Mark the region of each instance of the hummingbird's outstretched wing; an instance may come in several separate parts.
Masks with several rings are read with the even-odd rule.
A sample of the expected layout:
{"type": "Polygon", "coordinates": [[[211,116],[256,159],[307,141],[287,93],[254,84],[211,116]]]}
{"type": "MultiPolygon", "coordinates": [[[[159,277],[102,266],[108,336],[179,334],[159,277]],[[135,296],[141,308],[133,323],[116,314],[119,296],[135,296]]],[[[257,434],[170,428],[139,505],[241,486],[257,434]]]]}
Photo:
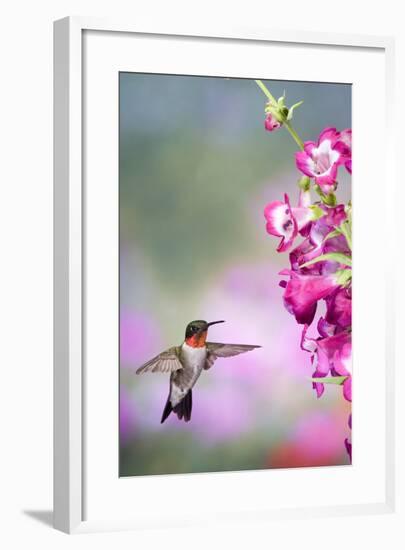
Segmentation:
{"type": "Polygon", "coordinates": [[[137,369],[136,374],[141,374],[147,372],[154,372],[171,373],[178,370],[184,368],[179,358],[180,351],[179,347],[172,347],[153,358],[145,363],[137,369]]]}
{"type": "Polygon", "coordinates": [[[257,345],[235,344],[228,344],[220,343],[206,342],[207,352],[207,356],[205,364],[203,369],[207,370],[211,368],[217,358],[235,356],[257,348],[262,347],[257,345]]]}

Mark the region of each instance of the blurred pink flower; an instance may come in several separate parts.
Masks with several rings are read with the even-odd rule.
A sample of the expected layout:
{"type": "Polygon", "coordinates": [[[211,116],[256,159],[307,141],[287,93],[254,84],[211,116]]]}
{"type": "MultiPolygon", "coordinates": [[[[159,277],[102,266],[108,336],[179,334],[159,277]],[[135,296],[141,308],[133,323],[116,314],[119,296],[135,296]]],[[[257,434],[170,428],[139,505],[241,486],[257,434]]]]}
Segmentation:
{"type": "Polygon", "coordinates": [[[133,400],[124,385],[120,385],[119,404],[119,424],[120,440],[120,444],[123,445],[127,444],[133,436],[136,423],[135,418],[135,412],[134,407],[133,400]]]}
{"type": "Polygon", "coordinates": [[[120,357],[121,365],[125,367],[136,367],[141,361],[145,360],[159,348],[160,342],[160,335],[156,325],[151,318],[144,314],[128,309],[122,309],[120,317],[120,357]]]}
{"type": "Polygon", "coordinates": [[[148,430],[159,431],[173,430],[177,432],[188,433],[198,440],[207,444],[215,444],[236,438],[254,427],[254,416],[251,402],[257,398],[256,394],[250,398],[243,386],[231,381],[228,385],[213,383],[207,386],[201,379],[193,391],[193,405],[191,423],[180,422],[175,415],[170,415],[166,421],[164,427],[159,423],[166,397],[166,389],[162,389],[162,385],[154,387],[153,392],[148,398],[147,416],[141,420],[143,424],[148,430]]]}
{"type": "Polygon", "coordinates": [[[204,440],[213,443],[223,442],[225,440],[236,438],[254,427],[254,419],[251,408],[251,400],[246,398],[246,395],[242,388],[235,385],[228,387],[221,385],[207,389],[199,387],[195,397],[196,405],[193,411],[193,418],[194,428],[204,440]]]}
{"type": "Polygon", "coordinates": [[[340,414],[328,412],[315,412],[306,415],[298,421],[294,431],[293,438],[300,446],[305,447],[308,453],[314,456],[321,454],[335,455],[342,453],[341,437],[336,437],[336,435],[342,436],[345,432],[345,428],[342,424],[340,414]]]}
{"type": "MultiPolygon", "coordinates": [[[[232,300],[235,296],[239,296],[241,300],[260,304],[264,301],[271,301],[277,297],[277,292],[275,288],[267,283],[274,272],[267,262],[256,264],[235,264],[228,268],[217,282],[213,292],[217,291],[223,296],[225,301],[228,299],[232,300]]],[[[226,329],[225,324],[219,328],[226,329]]]]}
{"type": "Polygon", "coordinates": [[[224,318],[226,322],[210,332],[208,339],[214,341],[257,344],[263,346],[252,354],[244,354],[228,359],[218,360],[216,368],[210,370],[210,377],[218,383],[230,384],[234,382],[255,386],[253,391],[266,393],[270,397],[273,391],[272,372],[276,367],[296,374],[302,372],[302,354],[298,348],[289,345],[300,333],[299,327],[285,322],[286,314],[273,306],[279,295],[277,286],[269,283],[273,278],[276,283],[276,275],[271,264],[266,262],[255,264],[239,264],[228,268],[207,293],[201,297],[201,310],[204,318],[224,318]],[[289,360],[286,361],[286,348],[289,352],[289,360]],[[277,346],[272,345],[274,341],[278,342],[277,346]]]}
{"type": "Polygon", "coordinates": [[[268,459],[268,466],[275,468],[307,467],[314,466],[324,466],[342,463],[343,458],[342,453],[342,441],[344,437],[344,427],[342,424],[340,414],[315,412],[306,415],[299,419],[292,433],[287,437],[285,441],[271,450],[268,459]]]}

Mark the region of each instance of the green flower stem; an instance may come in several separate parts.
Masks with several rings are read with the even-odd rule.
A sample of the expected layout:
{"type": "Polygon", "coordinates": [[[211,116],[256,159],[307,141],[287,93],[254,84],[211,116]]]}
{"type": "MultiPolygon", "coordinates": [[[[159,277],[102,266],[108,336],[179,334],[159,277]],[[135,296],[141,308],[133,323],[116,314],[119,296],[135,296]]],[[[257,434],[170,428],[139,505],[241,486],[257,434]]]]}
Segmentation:
{"type": "Polygon", "coordinates": [[[278,103],[274,97],[263,83],[261,80],[255,80],[256,83],[270,101],[276,104],[278,103]]]}
{"type": "Polygon", "coordinates": [[[335,377],[321,377],[311,378],[311,381],[315,383],[332,384],[340,385],[349,377],[347,376],[337,376],[335,377]]]}
{"type": "MultiPolygon", "coordinates": [[[[304,149],[304,145],[302,140],[300,138],[297,133],[292,126],[290,122],[286,121],[283,124],[302,151],[304,149]]],[[[275,98],[261,80],[255,80],[256,84],[257,84],[264,94],[269,100],[271,102],[275,105],[277,105],[277,101],[275,98]]]]}
{"type": "Polygon", "coordinates": [[[301,150],[304,150],[304,146],[303,142],[298,135],[296,131],[292,127],[290,122],[285,122],[285,126],[301,150]]]}
{"type": "Polygon", "coordinates": [[[342,253],[334,252],[322,254],[311,260],[299,266],[302,268],[308,267],[316,263],[324,261],[334,261],[350,267],[352,266],[352,261],[350,257],[342,253]]]}

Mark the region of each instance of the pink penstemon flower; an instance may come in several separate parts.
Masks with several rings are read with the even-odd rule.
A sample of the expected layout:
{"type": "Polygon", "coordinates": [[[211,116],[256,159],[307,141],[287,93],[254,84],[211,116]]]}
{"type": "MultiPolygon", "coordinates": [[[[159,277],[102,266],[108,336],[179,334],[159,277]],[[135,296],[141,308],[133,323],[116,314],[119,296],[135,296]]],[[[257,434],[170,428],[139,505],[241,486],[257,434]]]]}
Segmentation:
{"type": "MultiPolygon", "coordinates": [[[[266,128],[271,131],[282,126],[289,132],[300,149],[295,156],[297,169],[305,175],[298,183],[300,190],[298,205],[292,208],[288,195],[284,194],[284,201],[272,201],[265,207],[266,229],[269,234],[281,238],[276,251],[281,252],[289,251],[290,268],[281,270],[284,306],[303,327],[300,348],[309,353],[313,384],[317,397],[321,397],[325,390],[325,384],[336,384],[342,386],[342,394],[347,401],[351,401],[352,374],[351,361],[352,354],[351,333],[351,204],[337,204],[335,193],[338,187],[337,176],[341,165],[351,174],[352,158],[352,133],[350,129],[339,130],[329,127],[322,131],[317,141],[302,141],[291,125],[292,112],[301,102],[288,109],[285,104],[285,98],[275,99],[261,81],[256,81],[269,100],[266,109],[266,128]],[[324,303],[326,310],[317,320],[317,337],[308,337],[308,329],[314,321],[319,303],[324,303]],[[318,201],[312,202],[311,189],[320,197],[318,201]]],[[[344,445],[351,459],[351,437],[344,440],[344,445]]],[[[348,423],[351,430],[351,415],[348,423]]]]}
{"type": "Polygon", "coordinates": [[[266,229],[269,234],[275,236],[282,238],[277,249],[280,252],[288,250],[292,245],[296,237],[310,222],[315,220],[317,215],[310,207],[306,205],[307,199],[302,191],[300,195],[298,207],[291,207],[289,198],[287,194],[284,195],[284,202],[280,201],[275,201],[269,204],[265,207],[264,214],[266,221],[266,229]]]}
{"type": "MultiPolygon", "coordinates": [[[[298,169],[303,173],[309,177],[314,178],[315,183],[319,186],[323,193],[328,194],[335,190],[337,177],[338,167],[349,162],[349,155],[348,136],[348,130],[342,135],[334,128],[327,128],[320,133],[317,143],[310,141],[304,142],[303,151],[296,152],[296,164],[298,169]]],[[[351,144],[350,146],[350,168],[351,166],[351,144]]]]}

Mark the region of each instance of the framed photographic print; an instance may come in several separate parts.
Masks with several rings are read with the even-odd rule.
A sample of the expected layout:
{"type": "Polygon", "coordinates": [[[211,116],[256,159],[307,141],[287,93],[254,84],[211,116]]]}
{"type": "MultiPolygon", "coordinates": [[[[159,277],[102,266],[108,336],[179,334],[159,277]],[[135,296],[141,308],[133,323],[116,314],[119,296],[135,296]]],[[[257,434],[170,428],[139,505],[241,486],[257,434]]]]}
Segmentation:
{"type": "Polygon", "coordinates": [[[256,81],[249,79],[120,72],[119,197],[120,233],[120,476],[226,471],[350,464],[350,367],[343,371],[343,363],[351,363],[351,299],[350,268],[344,262],[350,262],[351,176],[343,164],[350,161],[351,85],[286,81],[256,81]],[[312,162],[303,151],[304,171],[299,178],[294,157],[297,137],[291,119],[283,121],[287,93],[292,101],[303,101],[308,116],[300,118],[303,133],[320,135],[318,150],[335,141],[331,149],[320,154],[318,166],[325,162],[325,175],[312,178],[323,187],[313,187],[305,162],[312,162]],[[312,375],[343,384],[344,396],[335,387],[325,393],[325,385],[309,381],[312,375]],[[286,262],[293,272],[284,274],[286,312],[278,279],[286,262]],[[329,308],[315,317],[316,303],[324,297],[329,308]],[[305,381],[324,397],[318,402],[311,391],[302,391],[305,381]],[[318,341],[308,335],[316,323],[323,338],[318,341]],[[342,131],[327,129],[328,120],[339,120],[342,131]],[[343,162],[338,185],[335,170],[343,162]],[[272,246],[268,234],[282,241],[272,246]],[[267,96],[284,98],[279,105],[267,96]],[[335,235],[337,227],[348,234],[335,235]]]}
{"type": "Polygon", "coordinates": [[[265,520],[280,517],[386,512],[395,510],[394,425],[393,295],[392,285],[372,266],[376,261],[391,265],[393,244],[384,237],[394,231],[389,200],[393,190],[391,121],[392,40],[383,38],[274,32],[206,32],[177,29],[138,29],[133,25],[79,18],[68,18],[55,23],[55,526],[67,532],[198,524],[202,521],[265,520]],[[377,97],[380,121],[378,153],[369,122],[377,97]]]}

